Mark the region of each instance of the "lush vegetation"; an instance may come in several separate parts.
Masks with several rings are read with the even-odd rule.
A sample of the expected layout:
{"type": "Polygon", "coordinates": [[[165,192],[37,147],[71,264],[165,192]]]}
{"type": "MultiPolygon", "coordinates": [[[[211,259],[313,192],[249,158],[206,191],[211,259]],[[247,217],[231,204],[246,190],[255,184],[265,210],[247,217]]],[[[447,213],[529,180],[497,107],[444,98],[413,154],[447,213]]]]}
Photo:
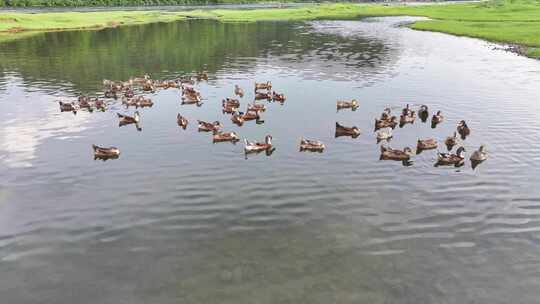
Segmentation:
{"type": "Polygon", "coordinates": [[[400,15],[425,16],[432,19],[415,22],[411,27],[415,29],[437,31],[459,35],[481,38],[493,41],[515,44],[527,47],[527,55],[540,57],[540,0],[496,0],[478,3],[438,4],[417,6],[373,4],[333,4],[313,5],[297,8],[245,10],[200,10],[185,12],[134,12],[94,13],[46,13],[42,14],[0,13],[0,31],[5,33],[0,36],[0,40],[13,38],[6,32],[19,32],[29,30],[49,30],[108,27],[123,24],[131,24],[177,20],[190,17],[215,19],[226,22],[248,22],[270,20],[305,20],[328,19],[354,19],[362,17],[400,15]]]}
{"type": "Polygon", "coordinates": [[[137,6],[160,5],[174,5],[218,3],[220,0],[0,0],[0,6],[20,7],[41,6],[49,7],[68,6],[137,6]]]}

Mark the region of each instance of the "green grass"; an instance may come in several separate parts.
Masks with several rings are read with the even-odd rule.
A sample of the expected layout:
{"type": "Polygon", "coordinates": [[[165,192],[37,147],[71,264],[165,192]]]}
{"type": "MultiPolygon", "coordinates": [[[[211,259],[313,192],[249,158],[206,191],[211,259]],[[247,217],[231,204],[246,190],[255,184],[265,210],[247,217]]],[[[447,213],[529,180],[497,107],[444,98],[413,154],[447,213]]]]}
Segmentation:
{"type": "Polygon", "coordinates": [[[185,12],[140,12],[54,13],[31,14],[23,13],[0,13],[0,42],[21,34],[6,34],[11,32],[63,30],[86,28],[99,28],[111,26],[180,20],[187,17],[208,18],[228,22],[252,22],[270,20],[306,20],[329,19],[354,19],[373,16],[395,16],[404,15],[429,17],[431,20],[417,22],[411,25],[412,29],[435,31],[457,35],[481,38],[491,41],[515,44],[527,47],[527,55],[540,59],[540,0],[496,0],[487,2],[452,4],[437,4],[417,6],[406,5],[362,4],[331,4],[313,5],[297,8],[245,10],[200,10],[185,12]]]}

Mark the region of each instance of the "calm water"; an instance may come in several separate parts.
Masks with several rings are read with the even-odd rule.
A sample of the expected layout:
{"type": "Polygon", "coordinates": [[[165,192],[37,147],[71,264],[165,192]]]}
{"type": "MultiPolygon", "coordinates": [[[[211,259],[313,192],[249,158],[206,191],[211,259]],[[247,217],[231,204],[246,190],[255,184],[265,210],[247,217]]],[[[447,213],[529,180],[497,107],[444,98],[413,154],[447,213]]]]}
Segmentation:
{"type": "Polygon", "coordinates": [[[288,23],[224,24],[202,21],[136,26],[90,32],[50,33],[0,45],[0,292],[3,303],[425,303],[537,303],[540,292],[540,178],[537,163],[540,159],[540,62],[499,51],[482,41],[397,27],[406,17],[355,21],[288,23]],[[467,119],[473,133],[464,143],[469,155],[481,144],[486,144],[491,158],[473,171],[468,163],[462,168],[434,168],[435,150],[417,155],[411,168],[397,162],[379,161],[379,148],[372,132],[374,119],[388,105],[397,110],[407,104],[428,104],[432,111],[441,109],[448,119],[434,130],[420,122],[395,131],[392,147],[414,146],[418,137],[447,138],[461,119],[467,119]],[[142,110],[142,133],[130,127],[118,128],[115,111],[133,113],[113,103],[107,113],[59,113],[57,99],[100,92],[102,78],[122,80],[148,72],[157,80],[202,70],[209,71],[210,81],[198,85],[206,101],[202,107],[179,105],[179,90],[171,89],[153,94],[154,108],[142,110]],[[248,93],[241,103],[251,101],[253,81],[269,81],[289,98],[284,105],[269,104],[261,126],[252,122],[236,128],[220,110],[221,99],[232,95],[234,84],[240,84],[248,93]],[[254,155],[245,160],[241,144],[211,144],[210,135],[196,132],[195,119],[222,121],[227,129],[253,140],[272,133],[277,150],[270,156],[254,155]],[[92,144],[119,146],[123,153],[118,161],[93,161],[92,144]],[[298,153],[300,136],[322,140],[328,145],[325,153],[298,153]],[[360,127],[364,133],[356,139],[334,137],[335,121],[360,127]],[[361,104],[357,112],[335,110],[335,100],[357,98],[361,104]],[[177,111],[193,120],[185,132],[176,125],[177,111]]]}

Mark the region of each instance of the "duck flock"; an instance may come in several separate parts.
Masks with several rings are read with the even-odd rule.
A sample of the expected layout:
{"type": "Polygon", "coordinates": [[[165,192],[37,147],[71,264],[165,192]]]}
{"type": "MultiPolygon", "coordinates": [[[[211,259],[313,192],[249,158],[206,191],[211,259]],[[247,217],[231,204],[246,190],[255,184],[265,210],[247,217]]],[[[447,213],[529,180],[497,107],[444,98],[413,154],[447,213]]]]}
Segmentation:
{"type": "MultiPolygon", "coordinates": [[[[119,126],[129,125],[133,124],[140,131],[141,116],[139,109],[154,106],[153,101],[142,94],[149,92],[153,93],[160,89],[176,88],[181,90],[181,104],[193,104],[201,107],[203,98],[200,92],[195,87],[197,83],[208,80],[208,74],[203,72],[192,76],[184,76],[171,80],[153,80],[147,74],[143,77],[132,78],[127,81],[118,81],[104,80],[104,98],[111,100],[119,100],[127,108],[136,108],[132,115],[117,113],[119,126]]],[[[381,151],[380,160],[402,161],[405,166],[411,165],[413,156],[427,150],[433,150],[439,148],[439,143],[433,138],[418,139],[415,154],[411,148],[407,147],[401,150],[390,148],[388,144],[394,136],[392,131],[398,124],[401,128],[408,124],[413,124],[418,117],[424,123],[428,121],[430,114],[427,105],[422,105],[415,111],[407,104],[396,117],[390,108],[385,108],[380,117],[375,119],[374,129],[376,133],[377,143],[386,142],[380,146],[381,151]]],[[[244,90],[235,84],[233,98],[228,97],[222,100],[222,113],[229,115],[232,122],[239,126],[252,120],[259,124],[264,122],[261,118],[261,112],[266,112],[266,105],[261,101],[285,103],[286,99],[285,95],[273,91],[272,82],[254,83],[255,100],[247,104],[244,112],[239,110],[241,106],[240,99],[244,97],[244,90]]],[[[451,166],[460,167],[465,164],[465,148],[459,144],[470,135],[471,131],[466,122],[462,119],[458,124],[455,132],[443,142],[449,152],[443,153],[438,151],[435,166],[451,166]],[[459,146],[455,152],[451,152],[455,146],[459,146]]],[[[79,96],[77,101],[67,102],[59,101],[60,111],[76,113],[81,110],[92,111],[106,111],[109,103],[102,99],[85,96],[79,96]]],[[[240,136],[235,132],[229,132],[223,131],[223,125],[220,121],[208,122],[197,119],[198,131],[212,133],[212,142],[240,142],[240,136]]],[[[263,141],[251,141],[244,139],[244,154],[265,152],[269,155],[275,150],[271,135],[267,135],[263,141]]],[[[115,159],[120,156],[120,149],[116,147],[104,147],[93,145],[94,157],[102,160],[115,159]]],[[[316,152],[323,153],[327,146],[319,140],[300,138],[299,151],[316,152]]],[[[361,130],[355,126],[346,126],[336,122],[335,127],[335,137],[346,136],[356,138],[361,134],[361,130]]],[[[483,145],[469,156],[473,169],[487,159],[487,152],[483,145]]],[[[354,99],[349,101],[337,101],[336,106],[338,111],[346,109],[356,111],[359,106],[358,101],[354,99]]],[[[431,126],[434,130],[438,124],[443,123],[445,119],[442,113],[439,111],[431,116],[431,126]]],[[[190,122],[188,118],[178,113],[176,119],[178,126],[185,130],[190,122]]]]}

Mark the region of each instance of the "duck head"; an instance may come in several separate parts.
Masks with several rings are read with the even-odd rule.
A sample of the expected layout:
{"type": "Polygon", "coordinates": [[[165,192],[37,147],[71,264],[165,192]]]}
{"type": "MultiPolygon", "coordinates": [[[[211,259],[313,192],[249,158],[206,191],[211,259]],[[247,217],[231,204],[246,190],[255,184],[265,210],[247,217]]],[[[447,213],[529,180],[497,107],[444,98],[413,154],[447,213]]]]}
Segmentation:
{"type": "Polygon", "coordinates": [[[272,143],[272,137],[271,135],[267,135],[265,138],[265,143],[269,145],[273,144],[272,143]]]}
{"type": "Polygon", "coordinates": [[[351,105],[354,109],[354,107],[358,107],[358,103],[356,99],[354,99],[351,101],[351,105]]]}
{"type": "Polygon", "coordinates": [[[463,120],[462,120],[458,123],[458,127],[463,127],[461,128],[467,127],[467,125],[465,121],[463,120]]]}
{"type": "Polygon", "coordinates": [[[459,157],[463,157],[463,153],[466,151],[464,147],[459,147],[456,152],[456,153],[459,157]]]}
{"type": "Polygon", "coordinates": [[[409,155],[413,155],[411,148],[407,147],[406,146],[403,150],[403,152],[409,155]]]}
{"type": "Polygon", "coordinates": [[[140,113],[137,111],[135,111],[134,114],[134,120],[138,123],[140,120],[140,113]]]}

